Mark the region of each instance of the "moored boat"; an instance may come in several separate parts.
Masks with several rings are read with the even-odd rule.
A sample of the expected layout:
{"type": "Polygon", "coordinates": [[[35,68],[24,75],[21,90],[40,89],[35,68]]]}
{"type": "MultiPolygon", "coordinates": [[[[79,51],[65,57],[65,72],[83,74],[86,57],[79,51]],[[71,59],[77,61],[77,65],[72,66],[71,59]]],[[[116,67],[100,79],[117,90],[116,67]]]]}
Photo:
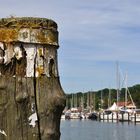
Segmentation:
{"type": "Polygon", "coordinates": [[[131,121],[134,122],[140,122],[140,109],[136,109],[132,115],[131,116],[131,121]]]}
{"type": "Polygon", "coordinates": [[[78,109],[76,108],[71,108],[70,113],[70,119],[80,119],[80,113],[78,109]]]}

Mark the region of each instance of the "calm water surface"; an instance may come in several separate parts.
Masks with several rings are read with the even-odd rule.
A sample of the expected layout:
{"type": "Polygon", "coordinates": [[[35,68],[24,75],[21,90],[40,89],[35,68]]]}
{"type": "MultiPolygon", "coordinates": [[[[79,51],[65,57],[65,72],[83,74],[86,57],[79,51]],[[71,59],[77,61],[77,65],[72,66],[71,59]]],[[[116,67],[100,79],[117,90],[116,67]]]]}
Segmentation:
{"type": "Polygon", "coordinates": [[[140,140],[140,124],[135,125],[132,123],[128,124],[127,122],[123,123],[117,123],[105,122],[101,122],[89,120],[62,120],[61,123],[61,140],[140,140]]]}

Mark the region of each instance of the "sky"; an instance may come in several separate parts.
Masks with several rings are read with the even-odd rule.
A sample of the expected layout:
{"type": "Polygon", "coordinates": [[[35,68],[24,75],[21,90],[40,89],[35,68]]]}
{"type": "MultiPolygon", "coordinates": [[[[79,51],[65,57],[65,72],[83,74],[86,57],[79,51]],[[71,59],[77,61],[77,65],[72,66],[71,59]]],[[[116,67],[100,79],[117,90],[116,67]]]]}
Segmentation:
{"type": "Polygon", "coordinates": [[[140,7],[140,0],[0,0],[0,18],[8,17],[12,16],[23,17],[27,16],[48,18],[53,20],[57,22],[58,26],[59,36],[59,43],[60,47],[58,50],[58,58],[59,72],[61,84],[65,93],[71,93],[91,91],[96,91],[105,88],[117,88],[116,85],[116,62],[120,63],[119,64],[119,71],[121,74],[121,86],[124,87],[123,81],[127,72],[127,85],[132,86],[136,84],[140,84],[140,7]]]}

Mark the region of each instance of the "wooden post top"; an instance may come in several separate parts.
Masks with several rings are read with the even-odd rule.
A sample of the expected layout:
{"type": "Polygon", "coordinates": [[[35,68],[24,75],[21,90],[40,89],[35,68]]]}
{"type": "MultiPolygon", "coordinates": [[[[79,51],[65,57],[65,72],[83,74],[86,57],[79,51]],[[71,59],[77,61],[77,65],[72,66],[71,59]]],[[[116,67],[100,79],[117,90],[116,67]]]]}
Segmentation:
{"type": "Polygon", "coordinates": [[[0,42],[7,42],[5,43],[14,42],[32,43],[42,44],[46,44],[56,46],[58,47],[58,38],[57,23],[52,20],[45,18],[27,17],[12,17],[10,18],[4,18],[0,19],[0,42]]]}

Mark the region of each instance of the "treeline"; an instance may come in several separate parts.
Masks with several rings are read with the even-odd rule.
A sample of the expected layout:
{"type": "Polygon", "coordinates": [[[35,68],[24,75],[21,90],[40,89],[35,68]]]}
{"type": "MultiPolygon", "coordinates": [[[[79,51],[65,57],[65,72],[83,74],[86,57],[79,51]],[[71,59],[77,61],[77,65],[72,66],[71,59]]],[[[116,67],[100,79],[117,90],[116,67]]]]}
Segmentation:
{"type": "MultiPolygon", "coordinates": [[[[67,108],[76,107],[81,107],[86,108],[90,107],[94,110],[99,110],[101,108],[105,109],[112,105],[113,103],[117,101],[117,90],[115,89],[110,89],[106,88],[98,91],[94,91],[82,92],[67,94],[66,95],[66,104],[67,108]]],[[[128,97],[128,101],[132,101],[130,100],[131,96],[134,102],[138,109],[139,107],[140,109],[140,84],[138,84],[131,87],[128,87],[127,92],[128,97]]],[[[119,91],[119,101],[125,102],[125,94],[126,90],[127,89],[123,88],[119,91]]]]}

